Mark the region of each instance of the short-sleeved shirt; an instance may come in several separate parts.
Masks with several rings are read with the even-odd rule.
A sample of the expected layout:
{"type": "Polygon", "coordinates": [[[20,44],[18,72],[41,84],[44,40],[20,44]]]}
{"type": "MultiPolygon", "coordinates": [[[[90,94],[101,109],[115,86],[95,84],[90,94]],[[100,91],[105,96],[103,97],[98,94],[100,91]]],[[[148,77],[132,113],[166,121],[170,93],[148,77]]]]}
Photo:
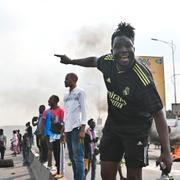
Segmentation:
{"type": "Polygon", "coordinates": [[[49,109],[45,111],[44,111],[43,115],[43,119],[45,119],[44,135],[47,136],[51,136],[53,134],[51,130],[50,131],[51,125],[51,121],[56,121],[58,122],[63,121],[64,115],[64,110],[62,108],[58,107],[54,109],[49,109]]]}
{"type": "Polygon", "coordinates": [[[147,136],[149,132],[152,122],[152,114],[162,109],[162,103],[159,95],[157,91],[151,74],[149,70],[143,65],[135,60],[135,61],[131,68],[124,72],[120,72],[117,70],[115,62],[111,54],[102,56],[98,59],[97,64],[97,68],[103,73],[104,81],[106,85],[107,90],[108,110],[108,116],[102,133],[112,133],[119,136],[147,136]]]}

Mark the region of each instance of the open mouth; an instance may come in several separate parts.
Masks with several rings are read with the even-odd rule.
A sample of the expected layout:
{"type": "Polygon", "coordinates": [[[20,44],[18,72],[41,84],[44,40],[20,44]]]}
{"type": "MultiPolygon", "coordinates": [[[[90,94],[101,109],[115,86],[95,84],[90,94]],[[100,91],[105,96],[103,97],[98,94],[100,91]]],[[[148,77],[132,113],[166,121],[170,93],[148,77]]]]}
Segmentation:
{"type": "Polygon", "coordinates": [[[121,56],[120,61],[121,64],[123,65],[127,65],[129,62],[129,56],[121,56]]]}

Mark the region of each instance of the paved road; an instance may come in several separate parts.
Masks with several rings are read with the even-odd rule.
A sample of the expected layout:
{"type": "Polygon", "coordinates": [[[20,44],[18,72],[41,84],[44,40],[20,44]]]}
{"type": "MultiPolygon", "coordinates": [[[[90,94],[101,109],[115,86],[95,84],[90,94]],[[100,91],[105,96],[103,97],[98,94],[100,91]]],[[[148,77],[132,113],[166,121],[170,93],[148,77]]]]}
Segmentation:
{"type": "MultiPolygon", "coordinates": [[[[143,169],[143,180],[155,180],[159,178],[161,173],[158,166],[157,168],[155,165],[155,160],[150,160],[150,165],[148,167],[144,168],[143,169]]],[[[172,174],[175,180],[180,180],[180,162],[174,162],[173,165],[172,171],[171,172],[171,176],[172,174]]],[[[72,171],[70,167],[66,165],[67,166],[66,169],[66,179],[68,180],[72,179],[72,171]]],[[[101,180],[100,173],[100,165],[97,165],[97,173],[96,180],[101,180]]],[[[126,169],[127,168],[123,167],[123,174],[126,175],[126,169]]],[[[90,180],[90,172],[87,178],[87,180],[90,180]]],[[[117,180],[119,180],[120,179],[117,174],[117,180]]]]}
{"type": "MultiPolygon", "coordinates": [[[[159,149],[155,149],[153,145],[151,145],[149,151],[149,158],[150,158],[149,162],[149,166],[148,166],[145,168],[143,168],[143,180],[155,180],[159,178],[161,174],[161,170],[160,172],[159,167],[156,167],[156,162],[155,164],[156,159],[159,155],[160,150],[159,149]]],[[[174,162],[172,167],[171,176],[172,174],[175,180],[180,180],[180,162],[174,162]]],[[[66,179],[68,180],[72,179],[72,169],[69,165],[68,167],[66,162],[66,179]]],[[[98,163],[97,167],[96,180],[101,180],[100,173],[100,166],[98,163]]],[[[126,168],[125,165],[122,169],[124,175],[126,175],[126,168]]],[[[87,179],[88,180],[90,180],[90,174],[89,172],[87,179]]],[[[117,174],[117,180],[119,180],[120,179],[117,174]]]]}
{"type": "MultiPolygon", "coordinates": [[[[0,180],[2,179],[3,180],[32,180],[34,179],[30,171],[26,166],[22,166],[22,155],[18,155],[17,157],[13,157],[13,159],[15,163],[15,167],[9,168],[0,168],[0,180]]],[[[149,161],[150,165],[149,166],[143,169],[143,180],[155,180],[160,177],[161,171],[160,173],[159,167],[156,167],[155,165],[155,161],[156,159],[159,155],[160,150],[159,149],[155,149],[154,146],[150,146],[149,152],[150,162],[149,161]]],[[[174,176],[175,180],[180,180],[180,162],[174,162],[173,165],[171,174],[174,176]]],[[[68,163],[68,157],[66,153],[66,167],[65,178],[60,179],[63,180],[73,180],[72,169],[72,167],[67,165],[68,163]]],[[[100,173],[100,166],[101,165],[97,164],[97,176],[96,180],[101,180],[100,173]]],[[[12,155],[9,154],[12,152],[8,151],[7,150],[6,157],[7,158],[12,158],[12,155]]],[[[126,175],[126,170],[125,166],[121,169],[123,170],[123,174],[126,175]]],[[[90,180],[90,174],[89,172],[87,179],[88,180],[90,180]]],[[[117,180],[121,179],[118,176],[117,175],[117,180]]]]}
{"type": "Polygon", "coordinates": [[[20,154],[16,156],[13,156],[11,155],[12,151],[7,150],[5,154],[5,159],[13,159],[14,165],[14,167],[2,168],[0,168],[0,180],[35,180],[31,172],[30,168],[26,167],[28,166],[23,166],[23,164],[22,155],[20,154]]]}

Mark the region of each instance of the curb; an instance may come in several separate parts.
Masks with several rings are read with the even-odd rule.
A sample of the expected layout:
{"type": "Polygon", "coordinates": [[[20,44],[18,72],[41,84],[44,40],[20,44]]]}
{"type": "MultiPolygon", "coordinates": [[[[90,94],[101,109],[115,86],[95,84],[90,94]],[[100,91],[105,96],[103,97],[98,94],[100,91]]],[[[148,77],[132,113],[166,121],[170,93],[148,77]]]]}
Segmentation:
{"type": "MultiPolygon", "coordinates": [[[[38,180],[57,180],[57,179],[53,177],[51,173],[44,165],[40,163],[39,158],[39,156],[35,151],[31,150],[30,159],[31,163],[30,168],[35,179],[38,180]]],[[[62,178],[58,178],[61,180],[68,180],[64,177],[62,178]]]]}
{"type": "Polygon", "coordinates": [[[38,158],[38,156],[31,151],[30,158],[31,163],[30,168],[35,179],[38,180],[54,180],[54,177],[53,179],[50,173],[49,170],[47,170],[43,164],[41,164],[38,158]]]}

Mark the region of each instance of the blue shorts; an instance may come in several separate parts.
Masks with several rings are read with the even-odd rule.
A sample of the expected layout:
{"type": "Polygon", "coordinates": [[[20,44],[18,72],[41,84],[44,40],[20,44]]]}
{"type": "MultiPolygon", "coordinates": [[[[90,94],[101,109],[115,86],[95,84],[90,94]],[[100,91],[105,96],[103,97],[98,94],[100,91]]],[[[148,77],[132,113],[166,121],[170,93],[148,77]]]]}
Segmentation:
{"type": "Polygon", "coordinates": [[[120,162],[124,156],[125,159],[126,165],[126,166],[132,168],[144,167],[148,165],[148,138],[130,137],[118,137],[114,135],[110,134],[106,135],[103,135],[100,142],[100,159],[103,161],[111,161],[120,162]]]}

